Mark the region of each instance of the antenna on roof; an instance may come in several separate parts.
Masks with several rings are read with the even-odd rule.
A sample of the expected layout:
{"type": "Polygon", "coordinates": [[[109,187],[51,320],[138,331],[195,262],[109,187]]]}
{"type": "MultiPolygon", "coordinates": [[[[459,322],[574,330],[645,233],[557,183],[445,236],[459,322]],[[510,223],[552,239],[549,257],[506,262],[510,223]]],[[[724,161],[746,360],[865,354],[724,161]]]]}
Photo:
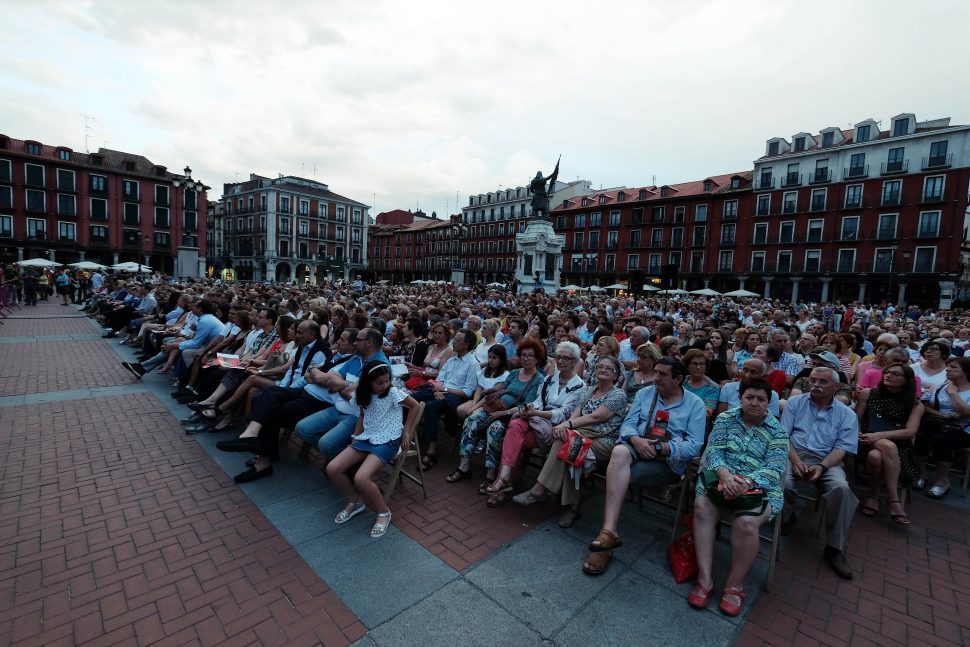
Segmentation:
{"type": "Polygon", "coordinates": [[[653,186],[656,186],[656,174],[652,175],[652,182],[653,186]]]}
{"type": "Polygon", "coordinates": [[[85,138],[85,149],[86,153],[90,153],[88,144],[89,138],[89,130],[90,132],[89,120],[94,120],[94,117],[82,114],[84,120],[85,138]]]}
{"type": "Polygon", "coordinates": [[[313,168],[313,175],[314,179],[316,179],[317,167],[316,163],[314,163],[313,168]]]}

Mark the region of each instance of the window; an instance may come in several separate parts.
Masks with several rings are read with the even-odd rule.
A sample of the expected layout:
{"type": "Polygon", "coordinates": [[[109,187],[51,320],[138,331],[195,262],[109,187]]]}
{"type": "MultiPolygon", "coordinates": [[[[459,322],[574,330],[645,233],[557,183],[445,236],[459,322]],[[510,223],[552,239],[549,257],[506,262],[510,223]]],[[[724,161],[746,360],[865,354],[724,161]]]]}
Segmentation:
{"type": "Polygon", "coordinates": [[[775,156],[779,154],[779,141],[773,141],[768,143],[768,153],[767,151],[768,156],[775,156]]]}
{"type": "Polygon", "coordinates": [[[893,125],[893,136],[900,136],[908,134],[909,126],[909,118],[902,118],[896,120],[893,125]]]}
{"type": "Polygon", "coordinates": [[[170,226],[169,209],[164,207],[155,207],[154,218],[154,223],[155,227],[167,228],[170,226]]]}
{"type": "Polygon", "coordinates": [[[139,215],[139,205],[130,203],[124,203],[124,224],[135,225],[139,224],[140,220],[139,215]]]}
{"type": "Polygon", "coordinates": [[[704,271],[704,252],[691,252],[690,269],[690,273],[700,273],[704,271]]]}
{"type": "Polygon", "coordinates": [[[883,206],[892,205],[897,205],[900,203],[901,181],[899,180],[884,182],[881,199],[881,203],[883,206]]]}
{"type": "Polygon", "coordinates": [[[601,224],[601,212],[594,212],[590,214],[590,226],[595,227],[599,227],[601,224]]]}
{"type": "Polygon", "coordinates": [[[58,215],[72,216],[76,216],[76,198],[74,195],[66,194],[57,194],[57,211],[58,215]]]}
{"type": "Polygon", "coordinates": [[[794,152],[801,152],[805,150],[806,146],[806,137],[796,137],[794,140],[794,152]]]}
{"type": "Polygon", "coordinates": [[[808,222],[807,237],[807,242],[821,242],[822,238],[823,226],[824,221],[820,219],[815,220],[811,220],[808,222]]]}
{"type": "Polygon", "coordinates": [[[28,142],[26,145],[26,151],[28,154],[39,155],[41,151],[40,145],[36,143],[28,142]]]}
{"type": "Polygon", "coordinates": [[[810,211],[824,211],[826,206],[826,189],[813,189],[811,194],[810,211]]]}
{"type": "Polygon", "coordinates": [[[706,226],[696,226],[693,228],[692,239],[692,245],[695,247],[702,247],[705,245],[706,231],[706,226]]]}
{"type": "Polygon", "coordinates": [[[837,269],[836,271],[840,273],[855,273],[855,260],[856,250],[852,249],[841,249],[838,254],[837,269]]]}
{"type": "Polygon", "coordinates": [[[66,222],[60,221],[58,224],[58,239],[61,241],[76,241],[76,224],[72,222],[66,222]]]}
{"type": "Polygon", "coordinates": [[[26,206],[28,211],[33,212],[42,213],[46,212],[46,195],[44,191],[30,190],[29,188],[26,192],[26,206]]]}
{"type": "Polygon", "coordinates": [[[290,255],[289,241],[284,239],[284,240],[279,241],[279,255],[286,257],[290,255]]]}
{"type": "Polygon", "coordinates": [[[870,137],[871,125],[863,125],[856,128],[856,142],[859,143],[869,141],[870,137]]]}
{"type": "Polygon", "coordinates": [[[57,189],[64,191],[75,191],[75,175],[74,171],[62,169],[57,169],[57,189]]]}
{"type": "Polygon", "coordinates": [[[852,155],[851,154],[849,167],[846,174],[848,178],[862,177],[866,177],[865,162],[865,153],[857,153],[852,155]]]}
{"type": "Polygon", "coordinates": [[[917,247],[915,251],[913,271],[919,273],[931,273],[935,271],[935,261],[936,247],[917,247]]]}
{"type": "Polygon", "coordinates": [[[904,158],[905,147],[897,147],[889,150],[885,170],[886,173],[902,172],[907,170],[904,158]]]}
{"type": "Polygon", "coordinates": [[[722,219],[736,219],[738,210],[738,200],[729,200],[724,202],[723,208],[723,212],[722,219]]]}
{"type": "Polygon", "coordinates": [[[926,166],[931,167],[943,166],[947,165],[947,157],[948,141],[933,142],[930,146],[930,151],[926,166]]]}
{"type": "Polygon", "coordinates": [[[795,239],[795,223],[791,220],[782,223],[778,230],[778,243],[792,243],[795,239]]]}
{"type": "Polygon", "coordinates": [[[299,245],[299,257],[303,259],[309,259],[309,245],[305,242],[301,242],[299,245]]]}
{"type": "Polygon", "coordinates": [[[291,225],[290,219],[286,218],[280,218],[279,223],[279,233],[282,235],[290,235],[290,223],[291,225]]]}
{"type": "Polygon", "coordinates": [[[727,250],[719,252],[718,263],[718,272],[729,272],[733,271],[733,264],[734,252],[731,250],[727,250]]]}
{"type": "Polygon", "coordinates": [[[574,228],[582,228],[586,226],[586,214],[576,214],[574,221],[574,228]]]}
{"type": "Polygon", "coordinates": [[[609,226],[614,227],[620,226],[621,218],[621,211],[611,211],[609,217],[609,226]]]}
{"type": "Polygon", "coordinates": [[[880,240],[891,240],[896,238],[897,214],[883,214],[879,216],[876,238],[880,240]]]}
{"type": "Polygon", "coordinates": [[[290,213],[290,198],[281,196],[279,200],[280,206],[280,211],[283,213],[290,213]]]}
{"type": "Polygon", "coordinates": [[[165,207],[169,206],[169,187],[164,185],[155,185],[155,205],[165,207]]]}
{"type": "Polygon", "coordinates": [[[103,176],[97,175],[90,175],[90,187],[92,192],[96,192],[103,193],[107,191],[107,178],[103,176]]]}
{"type": "Polygon", "coordinates": [[[700,204],[695,207],[695,217],[694,221],[698,223],[702,222],[706,222],[707,218],[708,208],[708,204],[700,204]]]}
{"type": "Polygon", "coordinates": [[[580,250],[583,248],[583,244],[584,236],[583,232],[575,232],[573,240],[573,250],[580,250]]]}
{"type": "Polygon", "coordinates": [[[183,219],[183,228],[186,230],[195,230],[198,228],[197,223],[197,212],[190,212],[186,211],[188,212],[184,212],[183,219]]]}
{"type": "Polygon", "coordinates": [[[309,215],[309,202],[305,200],[301,200],[299,206],[299,215],[309,215]]]}
{"type": "Polygon", "coordinates": [[[828,164],[829,163],[828,159],[816,160],[816,165],[813,177],[813,181],[817,183],[820,182],[828,182],[830,179],[828,164]]]}
{"type": "Polygon", "coordinates": [[[776,268],[779,273],[787,273],[791,272],[792,262],[792,255],[790,251],[779,251],[777,257],[777,266],[776,268]]]}
{"type": "Polygon", "coordinates": [[[741,179],[738,177],[732,177],[730,184],[730,189],[735,189],[740,188],[741,183],[741,179]]]}
{"type": "Polygon", "coordinates": [[[600,231],[591,231],[589,234],[589,249],[593,250],[597,250],[600,246],[600,231]]]}
{"type": "Polygon", "coordinates": [[[167,232],[154,232],[154,244],[155,248],[159,248],[170,249],[170,234],[167,232]]]}
{"type": "Polygon", "coordinates": [[[805,255],[804,272],[818,272],[820,268],[820,264],[821,250],[807,250],[805,255]]]}
{"type": "Polygon", "coordinates": [[[756,212],[758,216],[765,216],[770,214],[770,194],[763,194],[758,196],[757,204],[757,208],[756,212]]]}
{"type": "Polygon", "coordinates": [[[648,256],[648,264],[647,271],[652,274],[659,274],[661,267],[661,254],[657,253],[653,253],[648,256]]]}
{"type": "Polygon", "coordinates": [[[800,184],[799,163],[792,163],[787,166],[787,171],[784,186],[796,186],[800,184]]]}
{"type": "Polygon", "coordinates": [[[607,234],[607,249],[615,249],[618,243],[618,239],[619,231],[609,231],[607,234]]]}
{"type": "Polygon", "coordinates": [[[842,225],[840,235],[840,240],[845,241],[853,241],[858,240],[859,217],[856,216],[842,218],[842,225]]]}
{"type": "Polygon", "coordinates": [[[12,166],[9,160],[0,159],[0,182],[5,182],[9,183],[12,182],[12,166]]]}
{"type": "Polygon", "coordinates": [[[720,243],[723,245],[734,244],[735,241],[736,225],[732,223],[722,224],[721,229],[720,243]]]}
{"type": "Polygon", "coordinates": [[[768,237],[768,223],[756,223],[754,230],[754,234],[753,243],[757,245],[762,245],[767,243],[768,237]]]}
{"type": "Polygon", "coordinates": [[[309,221],[305,220],[299,220],[298,225],[299,230],[299,234],[301,237],[305,237],[309,236],[309,221]]]}
{"type": "Polygon", "coordinates": [[[753,252],[751,258],[751,264],[750,271],[755,272],[764,272],[765,268],[765,252],[761,251],[753,252]]]}
{"type": "Polygon", "coordinates": [[[673,223],[684,223],[686,207],[682,206],[675,206],[673,214],[673,223]]]}
{"type": "Polygon", "coordinates": [[[653,207],[652,210],[651,222],[656,223],[662,223],[664,220],[664,215],[665,207],[661,206],[653,207]]]}
{"type": "Polygon", "coordinates": [[[782,214],[792,214],[796,212],[797,208],[797,192],[787,192],[783,194],[782,214]]]}
{"type": "Polygon", "coordinates": [[[829,131],[822,134],[822,146],[827,147],[832,146],[834,142],[834,131],[829,131]]]}
{"type": "Polygon", "coordinates": [[[122,184],[123,192],[123,196],[125,200],[132,200],[136,201],[139,199],[138,182],[127,180],[123,180],[122,184]]]}
{"type": "Polygon", "coordinates": [[[663,247],[663,229],[657,228],[651,229],[651,247],[657,248],[659,247],[663,247]]]}
{"type": "Polygon", "coordinates": [[[337,226],[335,229],[335,240],[342,243],[345,239],[345,228],[342,226],[337,226]]]}
{"type": "Polygon", "coordinates": [[[679,268],[681,265],[681,251],[673,251],[669,253],[668,260],[669,264],[677,266],[679,268]]]}
{"type": "Polygon", "coordinates": [[[632,224],[641,224],[643,221],[643,215],[644,211],[642,207],[638,208],[634,208],[632,211],[632,224]]]}
{"type": "Polygon", "coordinates": [[[759,183],[759,188],[764,189],[773,188],[773,168],[762,168],[759,183]]]}
{"type": "Polygon", "coordinates": [[[641,245],[641,230],[634,230],[630,232],[630,247],[635,248],[639,248],[641,245]]]}
{"type": "Polygon", "coordinates": [[[628,256],[628,260],[627,269],[630,270],[635,270],[639,268],[639,254],[631,254],[628,256]]]}
{"type": "Polygon", "coordinates": [[[931,176],[925,178],[924,182],[923,197],[923,201],[934,201],[943,199],[944,180],[944,176],[931,176]]]}
{"type": "Polygon", "coordinates": [[[32,164],[25,164],[25,181],[28,186],[41,187],[45,187],[45,169],[43,166],[32,164]]]}
{"type": "Polygon", "coordinates": [[[919,220],[919,227],[917,233],[917,237],[921,238],[938,236],[939,232],[940,211],[931,211],[929,212],[921,212],[919,220]]]}
{"type": "Polygon", "coordinates": [[[859,184],[860,185],[850,185],[846,187],[845,202],[845,208],[850,209],[857,209],[862,207],[862,193],[863,185],[859,184]]]}
{"type": "Polygon", "coordinates": [[[108,220],[107,201],[106,199],[91,198],[91,209],[90,216],[92,220],[108,220]]]}
{"type": "Polygon", "coordinates": [[[0,216],[0,238],[12,238],[12,216],[0,216]]]}
{"type": "Polygon", "coordinates": [[[684,228],[682,227],[676,227],[671,230],[671,239],[670,248],[679,248],[683,246],[684,228]]]}
{"type": "Polygon", "coordinates": [[[27,218],[27,225],[28,237],[32,239],[41,240],[46,237],[46,220],[27,218]]]}

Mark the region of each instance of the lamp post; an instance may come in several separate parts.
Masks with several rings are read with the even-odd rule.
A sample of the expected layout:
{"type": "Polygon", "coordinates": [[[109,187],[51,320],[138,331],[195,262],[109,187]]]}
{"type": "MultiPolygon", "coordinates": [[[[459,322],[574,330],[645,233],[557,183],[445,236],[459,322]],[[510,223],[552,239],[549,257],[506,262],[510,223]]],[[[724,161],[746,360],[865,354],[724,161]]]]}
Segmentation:
{"type": "MultiPolygon", "coordinates": [[[[176,219],[178,214],[175,205],[179,203],[178,196],[178,189],[182,187],[182,226],[178,228],[182,236],[178,243],[179,248],[184,246],[185,240],[184,219],[185,191],[190,190],[200,192],[204,187],[203,183],[195,180],[191,177],[192,169],[187,165],[183,170],[183,175],[173,175],[172,182],[175,189],[175,194],[174,198],[171,202],[171,212],[170,227],[176,219]]],[[[178,254],[176,253],[173,264],[173,275],[177,277],[179,269],[177,265],[178,254]]],[[[196,227],[198,227],[198,215],[196,215],[196,227]]],[[[171,247],[169,247],[169,253],[171,253],[171,247]]],[[[196,248],[198,244],[196,241],[196,248]]]]}

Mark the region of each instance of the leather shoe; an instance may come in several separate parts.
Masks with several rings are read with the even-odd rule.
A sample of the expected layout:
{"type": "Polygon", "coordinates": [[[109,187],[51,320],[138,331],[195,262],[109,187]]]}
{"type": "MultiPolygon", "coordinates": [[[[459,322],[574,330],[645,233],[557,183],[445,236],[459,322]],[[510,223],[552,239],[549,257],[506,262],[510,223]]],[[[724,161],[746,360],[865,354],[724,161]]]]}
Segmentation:
{"type": "Polygon", "coordinates": [[[853,580],[853,575],[847,563],[843,552],[831,547],[825,547],[825,557],[832,570],[840,577],[847,580],[853,580]]]}
{"type": "Polygon", "coordinates": [[[218,442],[216,445],[217,449],[228,452],[255,452],[258,447],[258,439],[254,437],[247,437],[243,438],[239,438],[218,442]]]}
{"type": "Polygon", "coordinates": [[[234,477],[234,481],[238,484],[250,482],[269,476],[273,474],[273,467],[271,466],[258,470],[254,467],[251,467],[245,471],[238,474],[234,477]]]}

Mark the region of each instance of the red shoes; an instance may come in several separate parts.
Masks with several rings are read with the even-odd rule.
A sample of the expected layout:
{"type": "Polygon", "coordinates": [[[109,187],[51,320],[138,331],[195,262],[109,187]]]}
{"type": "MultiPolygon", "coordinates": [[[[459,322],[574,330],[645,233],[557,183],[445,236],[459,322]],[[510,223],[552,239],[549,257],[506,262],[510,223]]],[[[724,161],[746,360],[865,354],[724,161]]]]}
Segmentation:
{"type": "Polygon", "coordinates": [[[701,586],[699,582],[695,582],[694,586],[687,598],[687,600],[690,606],[697,609],[702,609],[706,608],[710,598],[713,594],[715,588],[713,582],[710,588],[706,590],[701,586]]]}
{"type": "Polygon", "coordinates": [[[740,613],[742,604],[746,598],[746,596],[742,589],[734,587],[727,587],[719,603],[719,610],[726,615],[734,617],[740,613]]]}

